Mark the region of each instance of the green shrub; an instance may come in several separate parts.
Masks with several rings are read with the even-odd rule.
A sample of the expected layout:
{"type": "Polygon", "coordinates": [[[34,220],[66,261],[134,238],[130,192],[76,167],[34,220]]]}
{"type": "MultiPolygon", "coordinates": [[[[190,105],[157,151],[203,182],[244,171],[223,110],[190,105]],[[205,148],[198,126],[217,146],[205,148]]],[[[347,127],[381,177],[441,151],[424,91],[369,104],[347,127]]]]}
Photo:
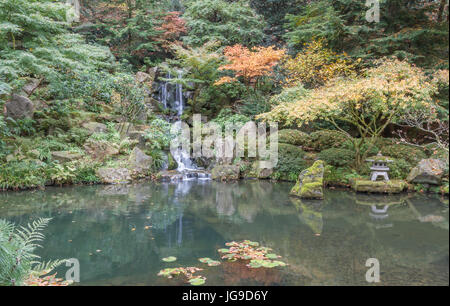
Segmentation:
{"type": "Polygon", "coordinates": [[[381,149],[381,153],[386,156],[397,159],[403,159],[409,163],[414,166],[417,165],[420,160],[427,158],[427,155],[425,154],[423,149],[402,144],[396,144],[394,145],[390,145],[386,146],[381,149]]]}
{"type": "Polygon", "coordinates": [[[404,159],[394,159],[393,162],[388,164],[388,166],[390,169],[389,173],[389,177],[392,179],[406,179],[406,178],[411,170],[416,165],[413,165],[404,159]]]}
{"type": "Polygon", "coordinates": [[[320,131],[314,132],[310,134],[310,139],[308,147],[315,151],[320,151],[331,148],[336,148],[341,146],[344,142],[348,140],[346,136],[339,132],[330,130],[322,130],[320,131]]]}
{"type": "Polygon", "coordinates": [[[354,170],[346,167],[335,167],[331,165],[327,165],[325,168],[324,175],[324,181],[326,185],[348,185],[350,184],[352,179],[360,178],[363,177],[354,170]]]}
{"type": "Polygon", "coordinates": [[[45,175],[47,165],[43,163],[39,163],[32,161],[19,161],[15,162],[11,162],[1,165],[0,166],[0,190],[7,190],[11,189],[15,190],[22,189],[33,188],[45,186],[46,180],[46,175],[45,175]]]}
{"type": "MultiPolygon", "coordinates": [[[[361,154],[365,154],[367,152],[367,157],[368,156],[373,156],[377,154],[380,150],[378,146],[377,147],[377,142],[372,146],[371,147],[369,152],[368,153],[367,151],[369,148],[369,144],[366,142],[361,146],[360,151],[361,154]]],[[[354,143],[350,140],[348,140],[344,142],[341,147],[344,149],[350,150],[354,152],[356,152],[354,145],[354,143]]],[[[361,141],[360,139],[356,139],[357,141],[361,141]]]]}
{"type": "Polygon", "coordinates": [[[348,167],[354,164],[355,160],[355,152],[350,150],[338,148],[332,148],[321,151],[318,155],[318,159],[325,161],[328,165],[330,165],[338,167],[348,167]]]}
{"type": "Polygon", "coordinates": [[[174,136],[175,135],[171,135],[171,124],[163,119],[157,118],[148,123],[149,127],[146,131],[145,137],[149,145],[150,151],[166,149],[170,146],[170,143],[174,136]]]}
{"type": "Polygon", "coordinates": [[[274,170],[272,177],[273,179],[289,181],[296,181],[301,171],[307,168],[306,160],[305,162],[304,158],[305,152],[301,149],[293,145],[280,143],[278,153],[278,163],[274,170]]]}
{"type": "Polygon", "coordinates": [[[278,131],[278,139],[279,143],[284,143],[293,145],[298,146],[302,146],[308,144],[310,140],[310,138],[308,134],[298,130],[290,129],[284,129],[278,131]]]}
{"type": "Polygon", "coordinates": [[[223,108],[220,112],[218,116],[214,119],[211,121],[217,124],[221,127],[224,132],[227,125],[243,126],[243,125],[251,120],[250,118],[244,115],[240,114],[233,113],[231,109],[227,108],[223,108]]]}

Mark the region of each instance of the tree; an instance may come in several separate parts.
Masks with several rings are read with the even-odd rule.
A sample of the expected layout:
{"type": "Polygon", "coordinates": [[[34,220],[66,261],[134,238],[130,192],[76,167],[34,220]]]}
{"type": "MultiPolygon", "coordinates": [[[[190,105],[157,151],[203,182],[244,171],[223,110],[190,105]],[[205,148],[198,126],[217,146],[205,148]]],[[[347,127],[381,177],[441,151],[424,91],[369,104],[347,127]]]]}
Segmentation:
{"type": "Polygon", "coordinates": [[[257,47],[250,49],[238,44],[238,45],[227,47],[224,50],[224,54],[229,63],[218,68],[222,71],[229,70],[235,75],[233,77],[225,76],[215,83],[217,85],[238,81],[240,77],[247,88],[251,87],[256,88],[260,79],[271,74],[274,68],[285,55],[285,50],[282,49],[278,50],[273,46],[267,47],[257,47]]]}
{"type": "Polygon", "coordinates": [[[216,41],[220,42],[220,46],[227,46],[237,44],[241,44],[245,46],[254,46],[259,44],[263,40],[264,34],[263,30],[265,25],[263,17],[256,14],[249,5],[247,1],[228,2],[223,0],[191,0],[186,3],[187,7],[184,16],[190,33],[184,38],[184,42],[191,46],[200,46],[209,41],[216,41]]]}
{"type": "Polygon", "coordinates": [[[335,128],[352,142],[356,152],[355,157],[355,167],[360,168],[378,138],[388,125],[399,121],[406,110],[417,109],[425,109],[434,104],[433,97],[437,91],[437,85],[430,80],[420,68],[411,65],[404,61],[386,59],[381,62],[377,62],[378,66],[365,70],[363,76],[359,77],[341,78],[331,81],[322,87],[312,90],[310,94],[288,103],[283,103],[274,107],[269,113],[261,114],[258,118],[266,120],[274,120],[301,126],[317,120],[323,120],[332,124],[335,128]],[[340,126],[339,121],[347,122],[356,128],[360,138],[354,138],[340,126]],[[367,146],[367,150],[362,150],[363,146],[367,146]]]}
{"type": "Polygon", "coordinates": [[[448,14],[448,10],[442,9],[440,1],[406,0],[392,0],[380,1],[380,22],[370,23],[365,19],[365,13],[368,9],[365,5],[365,1],[343,0],[322,0],[312,2],[298,15],[288,14],[287,32],[285,38],[291,47],[297,50],[301,50],[304,44],[315,38],[321,38],[325,40],[327,46],[338,52],[345,51],[354,58],[361,58],[369,62],[387,56],[394,56],[400,59],[405,59],[423,66],[430,66],[439,65],[443,67],[448,66],[448,18],[442,17],[448,14]]]}
{"type": "Polygon", "coordinates": [[[68,7],[63,4],[50,0],[0,0],[0,97],[15,90],[20,90],[24,83],[24,76],[44,77],[46,82],[65,74],[90,73],[103,69],[111,69],[113,65],[113,57],[108,48],[86,44],[83,37],[69,32],[66,20],[68,7]]]}
{"type": "Polygon", "coordinates": [[[182,79],[175,80],[182,83],[185,88],[189,88],[193,93],[191,98],[188,102],[191,106],[191,110],[195,113],[199,112],[208,116],[213,116],[219,113],[221,108],[230,103],[233,98],[239,93],[233,86],[224,86],[218,87],[213,85],[220,77],[219,67],[223,64],[223,58],[221,54],[216,51],[218,43],[212,41],[200,47],[191,48],[178,45],[173,45],[174,59],[168,61],[174,75],[178,69],[183,69],[182,79]]]}
{"type": "Polygon", "coordinates": [[[290,57],[282,64],[287,76],[286,83],[289,86],[294,86],[300,83],[307,88],[312,88],[323,85],[328,81],[339,76],[345,76],[350,75],[355,72],[354,67],[346,57],[346,54],[338,55],[329,49],[324,47],[323,40],[315,40],[306,44],[303,50],[294,57],[290,57]]]}

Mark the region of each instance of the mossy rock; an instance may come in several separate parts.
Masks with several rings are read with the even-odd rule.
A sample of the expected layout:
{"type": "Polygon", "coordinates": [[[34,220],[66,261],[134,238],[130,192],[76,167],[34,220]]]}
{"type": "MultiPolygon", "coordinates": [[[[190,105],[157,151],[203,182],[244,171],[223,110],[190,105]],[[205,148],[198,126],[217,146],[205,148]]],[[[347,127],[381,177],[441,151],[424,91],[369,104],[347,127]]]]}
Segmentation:
{"type": "Polygon", "coordinates": [[[178,168],[178,164],[175,160],[170,152],[168,154],[168,170],[176,170],[178,168]]]}
{"type": "Polygon", "coordinates": [[[251,168],[245,175],[246,178],[251,178],[266,179],[270,178],[274,171],[273,168],[267,167],[266,167],[260,161],[256,161],[252,163],[251,168]]]}
{"type": "Polygon", "coordinates": [[[310,134],[310,139],[308,145],[309,148],[317,152],[332,148],[336,148],[341,147],[344,142],[348,140],[346,136],[339,132],[330,130],[322,130],[320,131],[314,132],[310,134]]]}
{"type": "Polygon", "coordinates": [[[211,171],[211,178],[214,180],[224,181],[228,181],[239,180],[240,176],[240,167],[236,165],[216,165],[211,171]]]}
{"type": "Polygon", "coordinates": [[[319,160],[314,163],[311,167],[301,172],[297,181],[296,185],[291,189],[290,195],[297,196],[301,198],[308,199],[323,199],[323,191],[324,179],[323,181],[325,164],[323,161],[319,160]]]}
{"type": "Polygon", "coordinates": [[[355,161],[355,152],[347,149],[337,148],[332,148],[324,150],[317,155],[319,159],[324,161],[328,164],[337,167],[344,167],[351,166],[355,161]]]}
{"type": "Polygon", "coordinates": [[[296,146],[288,144],[280,143],[278,147],[278,162],[271,177],[273,179],[287,181],[296,181],[300,172],[307,168],[307,163],[304,158],[306,153],[300,148],[296,146]]]}
{"type": "Polygon", "coordinates": [[[374,181],[362,179],[357,179],[352,181],[352,187],[356,192],[377,193],[382,193],[393,194],[402,192],[407,186],[406,182],[402,180],[378,181],[374,181]]]}
{"type": "Polygon", "coordinates": [[[402,144],[396,144],[394,145],[389,145],[382,148],[381,151],[382,155],[397,159],[403,159],[410,163],[410,164],[415,165],[423,159],[428,158],[423,149],[418,148],[402,144]]]}
{"type": "Polygon", "coordinates": [[[309,135],[306,133],[298,130],[290,129],[285,129],[278,131],[278,139],[279,143],[290,144],[290,145],[301,146],[307,145],[309,143],[310,139],[309,135]]]}

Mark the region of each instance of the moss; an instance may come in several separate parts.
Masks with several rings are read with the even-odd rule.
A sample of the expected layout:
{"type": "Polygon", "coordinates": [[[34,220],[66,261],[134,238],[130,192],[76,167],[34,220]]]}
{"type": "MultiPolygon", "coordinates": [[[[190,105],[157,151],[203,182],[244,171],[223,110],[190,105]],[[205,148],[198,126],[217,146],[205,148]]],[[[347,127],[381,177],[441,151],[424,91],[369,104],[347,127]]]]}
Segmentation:
{"type": "Polygon", "coordinates": [[[279,143],[291,144],[292,145],[299,146],[303,146],[308,144],[310,140],[310,138],[308,134],[298,130],[290,129],[285,129],[278,131],[278,139],[279,143]]]}
{"type": "Polygon", "coordinates": [[[399,193],[403,191],[407,187],[407,183],[402,180],[378,181],[365,180],[361,179],[353,180],[352,188],[357,192],[380,193],[399,193]]]}
{"type": "Polygon", "coordinates": [[[317,199],[323,199],[323,186],[324,162],[319,160],[314,163],[311,167],[303,171],[299,176],[298,180],[296,184],[292,189],[290,193],[291,195],[298,196],[302,198],[317,199]]]}
{"type": "Polygon", "coordinates": [[[177,163],[170,152],[169,151],[168,158],[168,170],[176,170],[178,168],[178,164],[177,163]]]}

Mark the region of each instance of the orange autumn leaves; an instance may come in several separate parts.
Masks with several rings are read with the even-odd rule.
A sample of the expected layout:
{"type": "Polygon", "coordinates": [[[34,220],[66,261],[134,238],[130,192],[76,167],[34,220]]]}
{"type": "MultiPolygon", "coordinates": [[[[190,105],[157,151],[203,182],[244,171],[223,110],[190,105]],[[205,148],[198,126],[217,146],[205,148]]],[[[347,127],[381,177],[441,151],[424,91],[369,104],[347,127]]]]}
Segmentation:
{"type": "Polygon", "coordinates": [[[218,68],[222,71],[228,70],[233,72],[234,77],[226,76],[223,77],[214,84],[216,85],[220,85],[237,81],[241,77],[246,87],[254,86],[261,77],[270,75],[273,71],[273,69],[285,55],[286,51],[282,49],[276,49],[272,46],[268,47],[257,47],[250,49],[238,44],[238,45],[226,47],[224,50],[224,54],[229,63],[218,68]]]}

